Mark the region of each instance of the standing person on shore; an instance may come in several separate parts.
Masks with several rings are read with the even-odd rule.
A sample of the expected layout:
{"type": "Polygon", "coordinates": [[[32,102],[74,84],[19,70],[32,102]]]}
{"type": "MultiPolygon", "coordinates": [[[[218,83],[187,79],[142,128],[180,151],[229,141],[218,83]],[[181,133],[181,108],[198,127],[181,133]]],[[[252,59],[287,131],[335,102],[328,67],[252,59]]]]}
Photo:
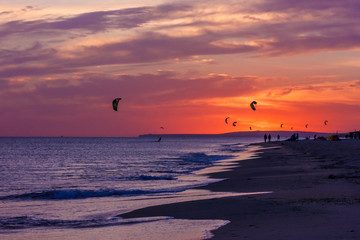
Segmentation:
{"type": "Polygon", "coordinates": [[[280,141],[280,135],[278,133],[277,138],[277,140],[280,141]]]}
{"type": "Polygon", "coordinates": [[[272,141],[271,140],[271,135],[269,133],[268,138],[269,141],[268,142],[272,141]]]}
{"type": "Polygon", "coordinates": [[[264,138],[265,144],[267,140],[267,135],[265,133],[264,138]]]}

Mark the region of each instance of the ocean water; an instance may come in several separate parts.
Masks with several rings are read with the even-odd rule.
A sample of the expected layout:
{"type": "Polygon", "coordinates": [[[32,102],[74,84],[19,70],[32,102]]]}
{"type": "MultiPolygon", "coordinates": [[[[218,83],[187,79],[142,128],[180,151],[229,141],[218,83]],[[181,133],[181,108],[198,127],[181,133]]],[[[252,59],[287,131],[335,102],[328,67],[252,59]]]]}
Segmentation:
{"type": "Polygon", "coordinates": [[[205,173],[225,170],[242,158],[250,158],[253,154],[246,143],[262,141],[253,137],[248,139],[212,137],[164,137],[160,143],[151,138],[0,138],[0,239],[169,239],[206,239],[211,236],[210,231],[229,223],[226,219],[198,220],[175,219],[170,216],[157,216],[145,218],[125,219],[116,216],[120,214],[144,207],[170,203],[200,199],[206,199],[236,195],[243,193],[215,193],[205,190],[198,190],[193,188],[221,180],[208,178],[205,173]]]}

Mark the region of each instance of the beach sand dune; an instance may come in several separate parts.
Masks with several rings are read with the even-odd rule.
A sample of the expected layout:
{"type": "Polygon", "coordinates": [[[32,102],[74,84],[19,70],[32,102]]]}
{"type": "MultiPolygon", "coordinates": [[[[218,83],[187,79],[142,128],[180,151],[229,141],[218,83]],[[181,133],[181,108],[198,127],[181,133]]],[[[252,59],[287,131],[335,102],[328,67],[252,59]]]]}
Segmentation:
{"type": "Polygon", "coordinates": [[[142,209],[122,215],[122,217],[169,216],[181,219],[217,219],[230,220],[231,223],[214,231],[214,239],[360,239],[360,141],[356,140],[328,141],[319,141],[305,140],[293,142],[280,142],[256,144],[262,148],[258,152],[258,158],[242,161],[231,171],[210,174],[214,178],[225,178],[226,180],[203,187],[212,191],[243,192],[256,192],[271,191],[273,193],[187,202],[158,206],[142,209]]]}

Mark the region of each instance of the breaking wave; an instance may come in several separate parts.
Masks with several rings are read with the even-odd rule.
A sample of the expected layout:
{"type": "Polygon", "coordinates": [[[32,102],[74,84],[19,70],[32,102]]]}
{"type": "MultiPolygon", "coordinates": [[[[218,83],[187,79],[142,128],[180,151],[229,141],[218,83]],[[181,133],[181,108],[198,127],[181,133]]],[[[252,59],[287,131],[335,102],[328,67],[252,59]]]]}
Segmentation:
{"type": "Polygon", "coordinates": [[[139,190],[83,190],[76,189],[72,190],[54,190],[39,192],[28,193],[16,195],[11,195],[0,197],[0,200],[53,200],[82,199],[98,197],[108,197],[125,196],[140,195],[156,193],[169,192],[164,190],[151,191],[139,190]]]}
{"type": "Polygon", "coordinates": [[[172,176],[158,176],[144,175],[140,175],[139,178],[141,180],[175,180],[178,179],[172,176]]]}
{"type": "Polygon", "coordinates": [[[5,230],[12,230],[29,228],[46,227],[69,228],[89,228],[110,226],[132,224],[173,219],[170,217],[158,217],[136,218],[125,219],[117,217],[102,219],[75,220],[48,219],[40,219],[32,217],[26,216],[19,216],[17,217],[0,217],[0,229],[5,230]]]}

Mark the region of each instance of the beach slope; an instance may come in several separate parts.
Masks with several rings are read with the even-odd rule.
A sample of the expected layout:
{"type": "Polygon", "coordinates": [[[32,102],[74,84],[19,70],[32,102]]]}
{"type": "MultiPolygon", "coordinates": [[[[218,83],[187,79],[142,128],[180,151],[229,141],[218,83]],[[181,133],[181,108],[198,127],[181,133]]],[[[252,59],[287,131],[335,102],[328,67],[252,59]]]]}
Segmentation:
{"type": "Polygon", "coordinates": [[[228,220],[232,222],[214,231],[214,239],[360,239],[360,141],[356,140],[328,141],[322,141],[304,140],[305,141],[264,143],[256,144],[262,148],[258,151],[258,158],[242,161],[231,171],[210,174],[214,178],[222,178],[226,180],[203,187],[212,191],[243,192],[256,192],[271,191],[273,193],[187,202],[144,208],[120,216],[122,217],[169,216],[181,219],[219,219],[228,220]]]}

